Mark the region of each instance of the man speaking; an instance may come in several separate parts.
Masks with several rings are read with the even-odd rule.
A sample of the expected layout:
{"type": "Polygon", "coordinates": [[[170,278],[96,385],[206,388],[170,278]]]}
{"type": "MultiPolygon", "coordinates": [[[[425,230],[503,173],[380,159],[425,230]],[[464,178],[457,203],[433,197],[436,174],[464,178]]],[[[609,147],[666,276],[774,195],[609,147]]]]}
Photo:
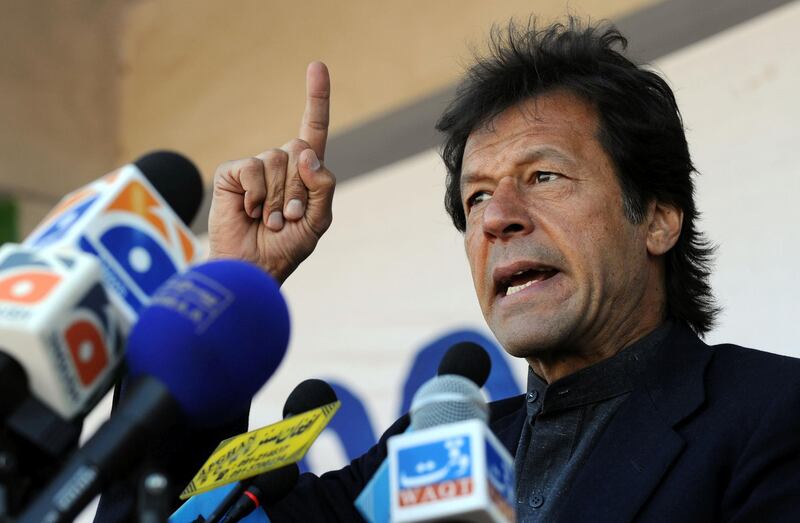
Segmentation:
{"type": "MultiPolygon", "coordinates": [[[[490,427],[515,457],[518,517],[522,521],[800,521],[800,361],[731,345],[708,347],[699,338],[711,329],[716,312],[709,283],[711,249],[697,228],[692,176],[694,171],[676,101],[664,78],[629,61],[622,53],[627,42],[614,28],[571,21],[543,28],[511,26],[493,34],[489,53],[471,67],[437,126],[447,137],[442,154],[448,173],[445,204],[456,227],[462,231],[477,297],[488,325],[507,352],[528,362],[528,394],[491,404],[490,427]]],[[[216,172],[209,230],[212,257],[239,257],[258,264],[282,283],[310,253],[331,223],[335,177],[324,166],[331,86],[325,65],[312,62],[307,71],[307,103],[298,138],[278,149],[221,165],[216,172]]],[[[272,520],[359,520],[353,502],[386,455],[386,437],[403,431],[409,422],[402,417],[373,449],[344,469],[316,477],[306,473],[286,499],[266,509],[272,520]]]]}

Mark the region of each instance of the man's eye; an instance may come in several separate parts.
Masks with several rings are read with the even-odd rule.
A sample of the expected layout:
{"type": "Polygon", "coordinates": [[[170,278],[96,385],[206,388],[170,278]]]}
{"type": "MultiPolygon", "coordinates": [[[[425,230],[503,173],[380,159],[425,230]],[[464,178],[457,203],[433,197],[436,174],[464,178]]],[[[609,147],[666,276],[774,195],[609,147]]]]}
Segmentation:
{"type": "Polygon", "coordinates": [[[538,171],[535,176],[536,182],[539,183],[544,183],[553,181],[557,179],[560,175],[556,173],[544,171],[538,171]]]}
{"type": "Polygon", "coordinates": [[[474,194],[467,199],[466,206],[468,210],[473,207],[473,206],[489,199],[492,196],[487,192],[481,191],[474,194]]]}

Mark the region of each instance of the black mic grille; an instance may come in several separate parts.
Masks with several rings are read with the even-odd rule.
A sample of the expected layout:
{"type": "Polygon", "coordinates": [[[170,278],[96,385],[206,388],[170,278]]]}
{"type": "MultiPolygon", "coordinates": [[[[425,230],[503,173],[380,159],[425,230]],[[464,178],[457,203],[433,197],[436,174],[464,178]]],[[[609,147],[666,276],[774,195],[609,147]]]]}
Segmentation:
{"type": "Polygon", "coordinates": [[[199,210],[203,197],[203,185],[201,176],[196,166],[189,159],[178,153],[170,151],[154,151],[139,157],[134,163],[153,186],[185,224],[189,226],[199,210]]]}
{"type": "Polygon", "coordinates": [[[476,343],[470,342],[461,342],[451,347],[447,352],[441,361],[438,370],[438,376],[447,375],[451,374],[465,377],[474,382],[478,387],[482,387],[486,382],[489,376],[491,369],[491,360],[486,350],[476,343]]]}
{"type": "Polygon", "coordinates": [[[322,380],[312,378],[304,381],[297,385],[286,400],[283,410],[283,418],[302,413],[322,406],[334,402],[338,399],[334,390],[329,384],[322,380]]]}

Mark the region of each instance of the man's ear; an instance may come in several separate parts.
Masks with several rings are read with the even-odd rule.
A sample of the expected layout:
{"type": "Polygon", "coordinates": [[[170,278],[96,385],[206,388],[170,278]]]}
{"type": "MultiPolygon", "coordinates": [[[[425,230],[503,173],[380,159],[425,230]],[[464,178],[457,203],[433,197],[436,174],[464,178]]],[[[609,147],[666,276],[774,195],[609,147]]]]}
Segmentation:
{"type": "Polygon", "coordinates": [[[674,246],[678,239],[681,231],[683,218],[683,211],[679,208],[673,205],[656,201],[650,203],[648,215],[647,247],[648,253],[653,256],[659,256],[665,254],[674,246]]]}

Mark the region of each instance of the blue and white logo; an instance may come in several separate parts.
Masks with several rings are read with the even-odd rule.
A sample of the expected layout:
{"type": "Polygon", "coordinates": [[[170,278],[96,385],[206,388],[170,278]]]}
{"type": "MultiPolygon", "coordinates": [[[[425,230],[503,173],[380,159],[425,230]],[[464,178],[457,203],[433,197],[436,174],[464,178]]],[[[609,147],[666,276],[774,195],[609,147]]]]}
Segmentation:
{"type": "Polygon", "coordinates": [[[488,477],[490,484],[506,502],[513,505],[514,501],[514,473],[511,462],[504,460],[493,445],[488,440],[485,442],[488,477]]]}
{"type": "Polygon", "coordinates": [[[35,235],[26,241],[26,244],[37,247],[44,247],[54,243],[64,237],[73,225],[98,199],[97,193],[92,195],[73,206],[67,208],[61,211],[53,217],[52,221],[42,229],[34,233],[35,235]]]}
{"type": "Polygon", "coordinates": [[[398,456],[399,484],[401,488],[415,488],[427,485],[431,485],[470,476],[472,463],[468,436],[461,436],[419,446],[400,450],[398,456]]]}
{"type": "Polygon", "coordinates": [[[234,300],[234,294],[218,282],[200,273],[193,271],[189,271],[179,278],[173,278],[168,280],[152,298],[151,306],[160,306],[175,311],[195,324],[195,332],[200,333],[206,330],[223,311],[229,307],[234,300]]]}

